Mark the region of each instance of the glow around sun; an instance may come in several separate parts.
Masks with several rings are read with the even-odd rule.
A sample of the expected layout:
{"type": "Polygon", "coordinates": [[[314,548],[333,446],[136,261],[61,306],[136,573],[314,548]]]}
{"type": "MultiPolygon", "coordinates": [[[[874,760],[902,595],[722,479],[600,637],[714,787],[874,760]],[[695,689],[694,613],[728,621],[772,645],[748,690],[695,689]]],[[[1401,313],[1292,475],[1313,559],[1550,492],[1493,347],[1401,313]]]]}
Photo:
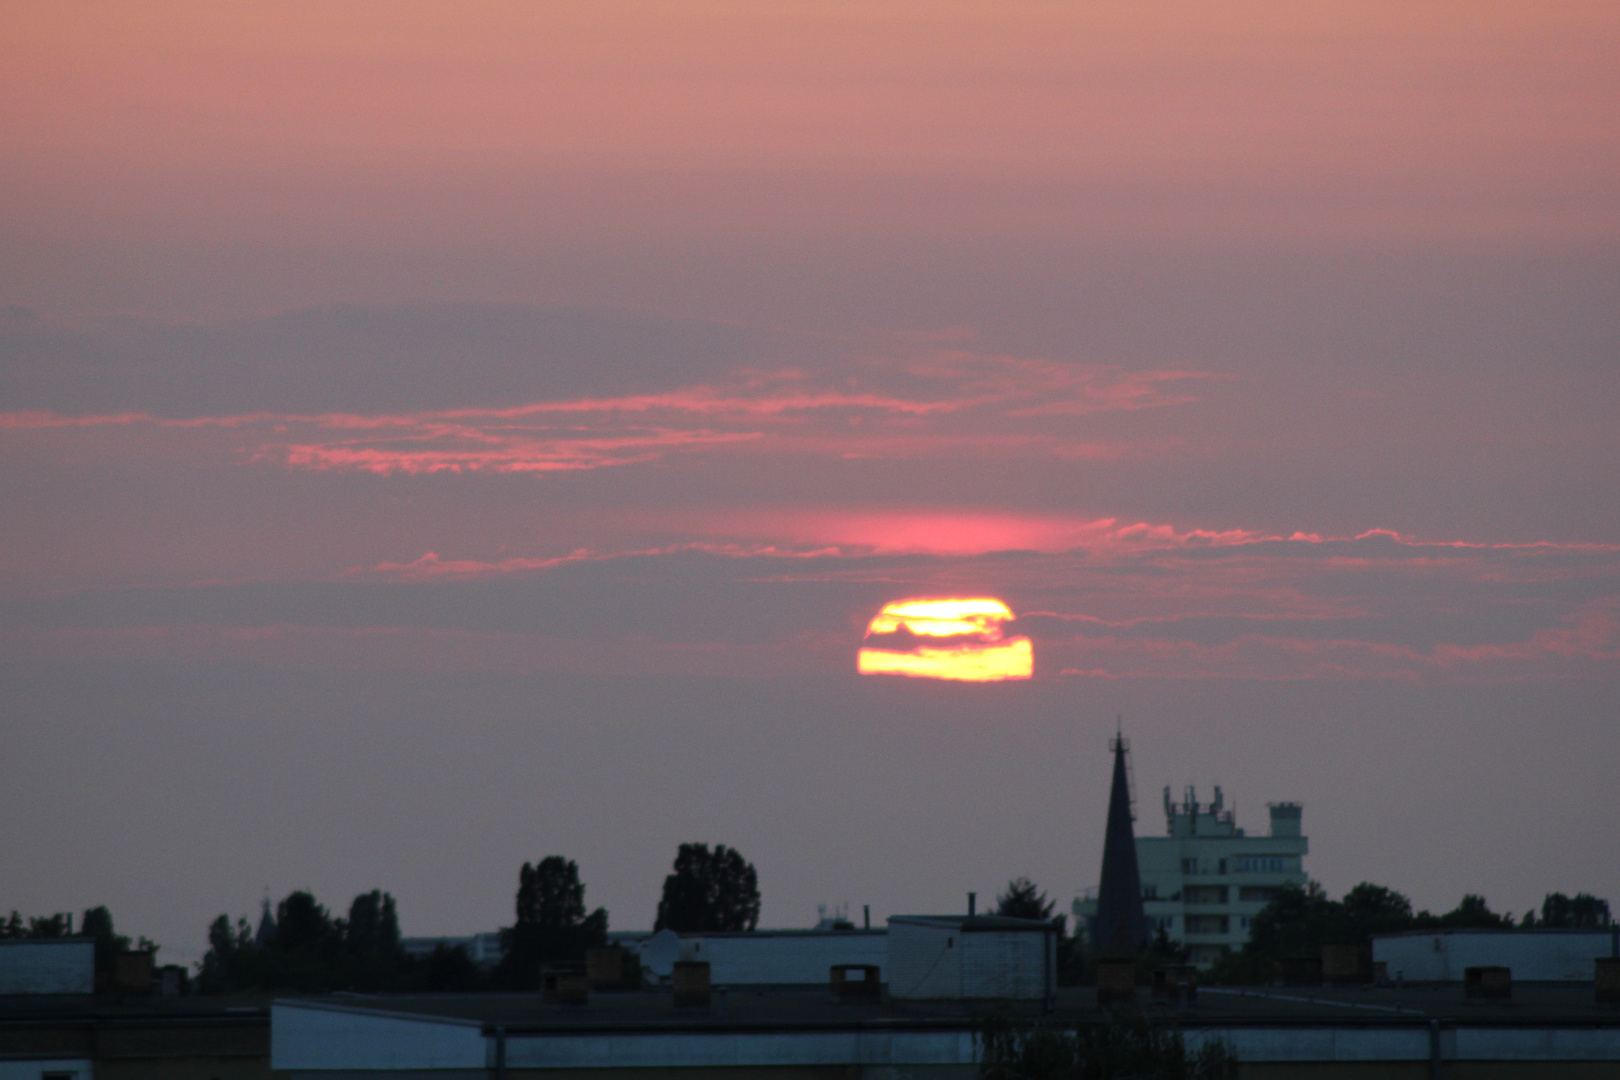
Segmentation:
{"type": "Polygon", "coordinates": [[[1002,625],[1016,618],[1006,604],[995,598],[910,598],[890,602],[870,621],[856,664],[861,674],[887,674],[961,681],[999,681],[1031,678],[1033,668],[1033,649],[1028,637],[1005,637],[1002,625]]]}

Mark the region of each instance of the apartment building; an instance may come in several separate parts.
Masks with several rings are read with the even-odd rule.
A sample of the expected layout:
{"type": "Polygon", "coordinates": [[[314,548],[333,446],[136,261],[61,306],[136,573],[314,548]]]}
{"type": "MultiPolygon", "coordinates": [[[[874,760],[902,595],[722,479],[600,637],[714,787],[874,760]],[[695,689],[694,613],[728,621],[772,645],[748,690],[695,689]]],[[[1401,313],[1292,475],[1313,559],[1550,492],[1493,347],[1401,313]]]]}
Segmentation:
{"type": "MultiPolygon", "coordinates": [[[[1180,802],[1173,801],[1170,787],[1165,787],[1163,801],[1167,825],[1165,836],[1135,838],[1144,910],[1151,931],[1188,946],[1193,962],[1206,967],[1226,952],[1243,947],[1249,936],[1251,921],[1281,886],[1290,883],[1303,886],[1307,879],[1302,863],[1309,844],[1302,832],[1302,807],[1296,803],[1269,804],[1270,828],[1265,836],[1251,836],[1236,825],[1234,810],[1226,808],[1220,787],[1208,803],[1200,803],[1195,790],[1189,786],[1180,802]]],[[[1096,900],[1083,898],[1073,904],[1077,924],[1083,924],[1095,914],[1096,900]]]]}

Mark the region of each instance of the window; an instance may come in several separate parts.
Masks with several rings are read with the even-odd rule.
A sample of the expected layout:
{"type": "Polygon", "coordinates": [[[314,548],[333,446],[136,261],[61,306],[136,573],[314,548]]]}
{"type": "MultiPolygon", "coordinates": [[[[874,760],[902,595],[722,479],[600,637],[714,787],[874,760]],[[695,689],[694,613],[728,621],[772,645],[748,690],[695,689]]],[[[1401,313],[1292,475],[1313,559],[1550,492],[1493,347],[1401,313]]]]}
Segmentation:
{"type": "Polygon", "coordinates": [[[1242,916],[1240,919],[1240,928],[1247,933],[1251,928],[1251,918],[1248,916],[1242,916]]]}
{"type": "Polygon", "coordinates": [[[1226,886],[1203,885],[1189,885],[1184,890],[1184,901],[1189,904],[1224,904],[1228,902],[1229,890],[1226,886]]]}
{"type": "Polygon", "coordinates": [[[1228,860],[1224,859],[1220,859],[1218,865],[1218,873],[1225,874],[1228,872],[1228,860]]]}
{"type": "Polygon", "coordinates": [[[1198,874],[1198,863],[1196,858],[1183,858],[1181,862],[1181,872],[1185,875],[1198,874]]]}
{"type": "Polygon", "coordinates": [[[1235,859],[1235,873],[1278,873],[1285,872],[1285,856],[1271,855],[1256,855],[1254,856],[1240,856],[1235,859]]]}
{"type": "Polygon", "coordinates": [[[1269,903],[1275,896],[1278,891],[1276,887],[1262,886],[1242,886],[1239,891],[1239,898],[1241,902],[1250,902],[1269,903]]]}
{"type": "Polygon", "coordinates": [[[1165,916],[1157,919],[1157,927],[1167,932],[1174,928],[1174,916],[1165,916]]]}
{"type": "Polygon", "coordinates": [[[1144,900],[1153,900],[1157,899],[1157,893],[1156,884],[1145,884],[1143,888],[1142,896],[1144,900]]]}
{"type": "Polygon", "coordinates": [[[1225,934],[1229,932],[1230,921],[1228,916],[1216,915],[1188,915],[1185,919],[1185,929],[1188,934],[1225,934]]]}

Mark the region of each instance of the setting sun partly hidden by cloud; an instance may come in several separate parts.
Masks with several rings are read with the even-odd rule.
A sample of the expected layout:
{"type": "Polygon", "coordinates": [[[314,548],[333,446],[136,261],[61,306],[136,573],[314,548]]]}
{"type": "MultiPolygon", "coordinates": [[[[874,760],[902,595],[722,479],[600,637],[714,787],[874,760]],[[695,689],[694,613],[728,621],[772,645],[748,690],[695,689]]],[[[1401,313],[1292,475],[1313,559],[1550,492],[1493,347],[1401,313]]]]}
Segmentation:
{"type": "Polygon", "coordinates": [[[202,962],[210,919],[258,915],[264,892],[309,887],[325,902],[386,885],[406,936],[481,934],[511,921],[514,869],[553,852],[575,860],[615,931],[650,927],[671,851],[690,840],[741,848],[758,867],[764,927],[814,926],[818,904],[935,912],[1024,874],[1063,909],[1096,881],[1118,712],[1144,789],[1219,783],[1246,802],[1304,801],[1313,877],[1332,894],[1375,880],[1438,912],[1469,892],[1520,913],[1554,890],[1620,898],[1611,824],[1590,803],[1620,775],[1620,62],[1620,2],[1233,0],[1219,4],[869,0],[343,0],[342,4],[144,0],[141,4],[7,3],[0,10],[0,814],[0,912],[115,911],[121,933],[162,942],[161,964],[202,962]]]}
{"type": "Polygon", "coordinates": [[[999,681],[1031,678],[1033,671],[1033,649],[1028,637],[1004,638],[1002,625],[1016,617],[1007,605],[995,598],[914,598],[890,602],[868,625],[865,644],[858,653],[857,668],[863,674],[888,674],[961,681],[999,681]]]}

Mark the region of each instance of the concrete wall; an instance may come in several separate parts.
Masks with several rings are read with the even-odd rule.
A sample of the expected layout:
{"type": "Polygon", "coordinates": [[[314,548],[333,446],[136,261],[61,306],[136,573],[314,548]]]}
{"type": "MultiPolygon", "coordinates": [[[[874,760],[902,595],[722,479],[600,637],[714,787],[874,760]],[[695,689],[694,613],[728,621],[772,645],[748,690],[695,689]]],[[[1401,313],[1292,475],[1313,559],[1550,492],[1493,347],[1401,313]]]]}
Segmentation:
{"type": "Polygon", "coordinates": [[[880,977],[887,979],[888,935],[882,931],[857,931],[776,934],[768,931],[745,934],[682,938],[682,958],[710,962],[712,986],[811,984],[828,984],[831,967],[836,964],[869,964],[881,967],[880,977]]]}
{"type": "Polygon", "coordinates": [[[479,1023],[324,1005],[309,1005],[277,1001],[271,1011],[271,1068],[277,1070],[482,1070],[488,1066],[488,1048],[479,1023]]]}
{"type": "Polygon", "coordinates": [[[36,1060],[0,1059],[0,1080],[41,1080],[45,1076],[68,1076],[75,1080],[92,1080],[92,1063],[86,1059],[40,1059],[36,1060]]]}
{"type": "Polygon", "coordinates": [[[0,995],[31,994],[89,994],[94,992],[94,943],[87,939],[61,939],[57,940],[15,940],[0,942],[0,995]]]}
{"type": "Polygon", "coordinates": [[[1055,971],[1055,933],[1029,930],[980,928],[964,931],[961,923],[943,919],[933,920],[891,919],[889,923],[888,986],[891,997],[903,999],[1041,999],[1050,992],[1055,971]]]}
{"type": "Polygon", "coordinates": [[[1048,953],[1055,944],[1053,936],[1041,933],[989,931],[968,933],[962,936],[962,997],[981,999],[1042,999],[1050,992],[1049,977],[1055,970],[1054,957],[1048,953]]]}
{"type": "Polygon", "coordinates": [[[639,1033],[634,1036],[574,1035],[510,1038],[507,1045],[507,1061],[511,1068],[587,1069],[592,1068],[660,1070],[683,1068],[691,1069],[901,1065],[957,1065],[973,1063],[974,1037],[969,1031],[852,1031],[772,1032],[753,1034],[690,1032],[639,1033]]]}
{"type": "Polygon", "coordinates": [[[956,998],[961,996],[962,980],[962,932],[948,923],[918,923],[890,920],[888,929],[887,980],[891,997],[905,999],[956,998]]]}
{"type": "MultiPolygon", "coordinates": [[[[975,1059],[975,1041],[971,1029],[911,1029],[897,1027],[814,1031],[589,1031],[511,1036],[507,1044],[507,1064],[514,1069],[645,1070],[661,1076],[666,1069],[971,1066],[975,1059]]],[[[1246,1067],[1270,1063],[1372,1065],[1384,1068],[1399,1062],[1428,1063],[1434,1054],[1447,1063],[1461,1062],[1605,1064],[1605,1077],[1620,1065],[1620,1027],[1571,1027],[1457,1026],[1431,1032],[1427,1023],[1192,1027],[1184,1035],[1194,1052],[1206,1039],[1229,1042],[1246,1067]]],[[[286,1007],[278,1003],[272,1018],[272,1069],[298,1075],[441,1078],[486,1076],[494,1048],[475,1025],[448,1024],[428,1018],[376,1015],[324,1005],[286,1007]]]]}
{"type": "Polygon", "coordinates": [[[1510,968],[1514,980],[1591,982],[1594,976],[1593,958],[1611,954],[1612,938],[1608,931],[1573,932],[1569,931],[1456,931],[1432,934],[1404,934],[1373,938],[1373,961],[1386,963],[1388,976],[1416,982],[1463,982],[1466,968],[1473,966],[1502,966],[1510,968]]]}

